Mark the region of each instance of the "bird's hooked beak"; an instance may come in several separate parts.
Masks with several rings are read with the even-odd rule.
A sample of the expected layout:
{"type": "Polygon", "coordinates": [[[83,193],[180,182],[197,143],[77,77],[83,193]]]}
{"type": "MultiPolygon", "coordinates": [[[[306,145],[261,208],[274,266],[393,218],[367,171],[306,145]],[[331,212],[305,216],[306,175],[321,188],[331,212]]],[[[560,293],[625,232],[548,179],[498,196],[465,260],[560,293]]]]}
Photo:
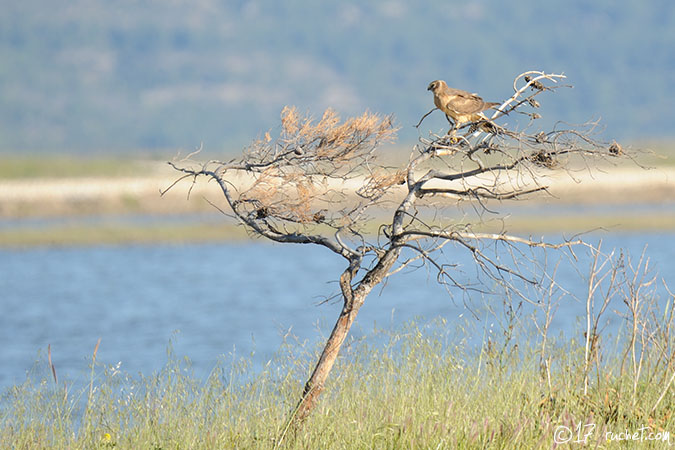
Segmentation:
{"type": "Polygon", "coordinates": [[[435,87],[435,82],[431,82],[428,86],[427,90],[430,91],[432,91],[435,87]]]}

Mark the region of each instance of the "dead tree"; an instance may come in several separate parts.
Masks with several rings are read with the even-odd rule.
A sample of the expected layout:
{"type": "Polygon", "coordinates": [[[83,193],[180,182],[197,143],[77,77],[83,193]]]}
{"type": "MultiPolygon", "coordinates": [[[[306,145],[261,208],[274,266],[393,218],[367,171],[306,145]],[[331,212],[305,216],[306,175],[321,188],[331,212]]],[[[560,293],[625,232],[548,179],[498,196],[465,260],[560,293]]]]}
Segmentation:
{"type": "Polygon", "coordinates": [[[576,167],[590,168],[596,158],[612,159],[624,155],[620,145],[600,143],[593,138],[595,123],[578,126],[559,125],[548,131],[536,129],[538,99],[554,92],[564,76],[539,72],[527,72],[518,76],[513,83],[513,95],[503,102],[487,124],[468,124],[454,137],[435,135],[421,137],[408,162],[400,167],[388,167],[378,161],[376,150],[380,144],[393,139],[396,131],[391,118],[369,113],[341,122],[335,112],[327,110],[319,120],[299,116],[295,108],[284,108],[281,114],[281,130],[275,139],[267,133],[248,147],[240,158],[229,161],[196,162],[191,158],[169,163],[183,175],[176,181],[205,177],[217,183],[224,198],[218,208],[231,215],[253,235],[284,243],[319,245],[345,259],[346,267],[339,280],[343,306],[317,363],[306,384],[291,422],[304,419],[315,405],[345,339],[362,305],[373,288],[404,268],[423,263],[436,271],[438,281],[450,287],[465,291],[470,288],[455,278],[451,259],[443,251],[445,246],[455,246],[470,253],[478,268],[495,286],[513,287],[513,277],[528,283],[537,283],[520,272],[517,263],[506,263],[484,251],[485,244],[498,242],[508,249],[539,247],[548,248],[568,247],[581,241],[565,241],[555,244],[509,234],[504,230],[490,233],[479,227],[484,221],[481,213],[474,219],[448,217],[444,211],[454,208],[458,201],[475,205],[477,211],[490,211],[491,203],[519,199],[547,189],[544,174],[552,170],[572,170],[576,167]],[[505,122],[515,122],[519,130],[505,122]]]}

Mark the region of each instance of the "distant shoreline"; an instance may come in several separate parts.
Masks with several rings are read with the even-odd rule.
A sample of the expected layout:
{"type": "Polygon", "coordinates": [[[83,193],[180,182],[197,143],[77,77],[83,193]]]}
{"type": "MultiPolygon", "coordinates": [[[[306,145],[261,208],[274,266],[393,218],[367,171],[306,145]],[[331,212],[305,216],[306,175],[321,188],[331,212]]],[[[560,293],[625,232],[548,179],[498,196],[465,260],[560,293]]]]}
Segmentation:
{"type": "MultiPolygon", "coordinates": [[[[227,218],[206,223],[201,218],[206,213],[218,213],[210,202],[222,205],[222,195],[213,183],[197,183],[187,199],[190,183],[186,181],[163,196],[159,194],[176,180],[175,176],[155,173],[148,176],[124,176],[10,179],[0,180],[0,225],[0,247],[20,247],[38,245],[81,245],[147,242],[199,242],[247,238],[246,231],[227,218]],[[66,224],[31,226],[26,224],[50,218],[67,218],[66,224]],[[146,223],[136,223],[120,220],[131,215],[141,215],[153,218],[146,223]],[[186,220],[177,222],[169,218],[183,215],[186,220]],[[84,219],[99,218],[95,223],[84,219]]],[[[675,168],[662,167],[650,170],[618,168],[608,172],[551,173],[545,181],[551,195],[536,195],[529,199],[516,202],[497,204],[494,209],[511,212],[509,218],[499,225],[512,232],[531,233],[586,231],[600,227],[612,230],[675,230],[675,168]],[[634,205],[652,205],[647,212],[633,213],[634,205]],[[584,209],[579,212],[569,211],[569,205],[578,205],[584,209]]]]}

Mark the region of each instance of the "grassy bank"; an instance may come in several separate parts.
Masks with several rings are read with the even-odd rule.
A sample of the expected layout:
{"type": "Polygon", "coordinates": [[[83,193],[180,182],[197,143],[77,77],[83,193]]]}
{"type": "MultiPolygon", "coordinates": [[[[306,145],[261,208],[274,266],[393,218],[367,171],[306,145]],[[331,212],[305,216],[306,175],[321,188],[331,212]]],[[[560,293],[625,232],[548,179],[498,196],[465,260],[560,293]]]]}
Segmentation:
{"type": "MultiPolygon", "coordinates": [[[[149,224],[120,222],[113,217],[108,222],[104,220],[97,223],[79,222],[73,219],[70,223],[28,227],[8,227],[0,230],[0,248],[20,248],[36,246],[51,246],[154,243],[192,243],[225,241],[247,239],[248,236],[244,228],[223,217],[222,224],[212,220],[206,223],[195,220],[189,220],[184,223],[172,223],[168,220],[162,222],[161,216],[155,216],[149,224]]],[[[553,214],[529,215],[520,215],[509,218],[505,223],[498,221],[474,227],[476,231],[501,232],[507,230],[511,233],[535,236],[548,233],[579,233],[602,229],[610,231],[635,231],[646,232],[675,230],[675,214],[651,214],[629,215],[610,214],[588,215],[574,214],[562,215],[553,211],[553,214]]],[[[374,220],[371,232],[377,233],[380,222],[374,220]]]]}
{"type": "Polygon", "coordinates": [[[45,155],[0,155],[0,180],[4,179],[8,180],[42,178],[70,178],[87,177],[138,176],[147,175],[149,168],[160,164],[145,162],[136,159],[120,157],[93,156],[55,155],[47,154],[45,155]]]}
{"type": "Polygon", "coordinates": [[[674,369],[654,352],[639,362],[643,372],[638,376],[628,367],[623,371],[623,346],[591,371],[589,390],[584,394],[584,343],[574,340],[549,343],[550,374],[546,377],[534,340],[517,339],[511,334],[495,335],[472,349],[465,341],[467,329],[449,333],[446,322],[438,321],[423,326],[414,324],[392,332],[379,331],[368,339],[382,343],[374,346],[365,341],[351,343],[343,353],[318,408],[299,431],[284,433],[288,415],[296,403],[303,382],[316,358],[316,349],[282,348],[277,357],[255,373],[248,362],[218,365],[206,381],[191,376],[188,364],[173,357],[160,374],[133,378],[114,367],[105,367],[92,360],[89,384],[77,391],[62,381],[55,383],[46,360],[27,382],[3,395],[0,421],[0,448],[173,449],[274,448],[283,434],[282,448],[350,449],[354,448],[421,449],[452,448],[548,448],[582,439],[593,448],[663,448],[675,429],[675,398],[666,383],[674,369]],[[620,440],[625,431],[643,433],[641,440],[620,440]]]}
{"type": "MultiPolygon", "coordinates": [[[[199,242],[242,238],[245,233],[224,220],[223,226],[201,223],[194,215],[215,213],[213,203],[227,210],[222,194],[214,183],[199,182],[193,186],[187,179],[164,195],[159,195],[177,179],[178,174],[167,165],[158,161],[94,157],[76,158],[65,156],[2,156],[0,160],[0,247],[22,247],[38,245],[76,245],[152,242],[199,242]],[[134,223],[124,219],[128,216],[143,216],[149,219],[134,223]],[[183,216],[186,220],[172,222],[171,217],[183,216]],[[46,222],[37,226],[30,225],[41,220],[46,222]]],[[[601,228],[624,231],[645,230],[675,230],[675,215],[672,210],[674,170],[665,164],[652,171],[634,167],[630,170],[599,172],[590,177],[585,173],[574,173],[574,179],[563,173],[551,173],[551,196],[533,196],[521,205],[540,205],[537,209],[519,209],[520,202],[506,202],[489,206],[493,210],[509,209],[513,212],[505,221],[495,220],[485,226],[475,226],[476,231],[507,232],[533,235],[556,232],[576,233],[601,228]],[[586,205],[585,210],[564,210],[571,204],[586,205]],[[652,205],[647,209],[639,207],[644,205],[652,205]]],[[[466,214],[481,209],[480,205],[465,202],[449,207],[447,220],[451,223],[463,207],[466,214]]],[[[376,232],[380,223],[386,219],[383,215],[373,220],[371,232],[376,232]]],[[[491,215],[483,215],[481,219],[490,221],[491,215]]]]}
{"type": "Polygon", "coordinates": [[[248,238],[244,228],[233,225],[208,223],[202,224],[176,224],[154,225],[149,226],[117,224],[112,223],[100,225],[63,225],[48,227],[26,228],[17,228],[0,230],[0,248],[23,248],[37,246],[110,245],[127,244],[183,243],[216,242],[230,240],[239,240],[248,238]]]}

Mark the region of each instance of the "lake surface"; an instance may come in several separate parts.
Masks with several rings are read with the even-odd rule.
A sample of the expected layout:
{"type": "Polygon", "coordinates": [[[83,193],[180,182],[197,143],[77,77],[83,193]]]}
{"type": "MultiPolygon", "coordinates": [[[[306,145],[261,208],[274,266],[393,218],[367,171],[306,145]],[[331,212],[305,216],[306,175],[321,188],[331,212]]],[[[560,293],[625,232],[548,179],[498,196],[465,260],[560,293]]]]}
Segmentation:
{"type": "MultiPolygon", "coordinates": [[[[147,375],[162,368],[167,362],[167,349],[171,343],[175,356],[189,356],[196,374],[207,375],[220,359],[235,356],[251,357],[255,364],[263,364],[275,353],[289,332],[300,340],[312,343],[328,335],[341,306],[339,302],[317,303],[338,291],[337,279],[345,265],[342,259],[321,248],[293,245],[275,245],[257,242],[189,245],[132,245],[62,248],[36,248],[0,251],[0,391],[25,380],[26,374],[36,363],[45,364],[47,345],[51,345],[52,358],[60,378],[79,379],[86,376],[87,365],[97,341],[101,339],[97,360],[109,365],[121,362],[121,369],[133,375],[139,372],[147,375]]],[[[366,337],[373,326],[394,327],[416,318],[422,322],[441,316],[451,323],[470,317],[463,305],[462,293],[452,298],[436,283],[434,274],[421,269],[392,277],[384,289],[374,289],[361,311],[351,335],[366,337]]],[[[675,270],[675,233],[602,233],[586,238],[592,244],[603,238],[603,249],[625,248],[636,261],[647,243],[647,256],[663,278],[672,281],[675,270]]],[[[555,328],[568,333],[585,308],[578,302],[570,301],[557,314],[555,328]]],[[[556,275],[566,287],[583,295],[586,283],[564,257],[556,275]]],[[[468,254],[452,253],[454,261],[467,268],[467,276],[471,279],[473,266],[468,254]]],[[[581,273],[590,265],[586,251],[579,251],[581,273]]]]}

